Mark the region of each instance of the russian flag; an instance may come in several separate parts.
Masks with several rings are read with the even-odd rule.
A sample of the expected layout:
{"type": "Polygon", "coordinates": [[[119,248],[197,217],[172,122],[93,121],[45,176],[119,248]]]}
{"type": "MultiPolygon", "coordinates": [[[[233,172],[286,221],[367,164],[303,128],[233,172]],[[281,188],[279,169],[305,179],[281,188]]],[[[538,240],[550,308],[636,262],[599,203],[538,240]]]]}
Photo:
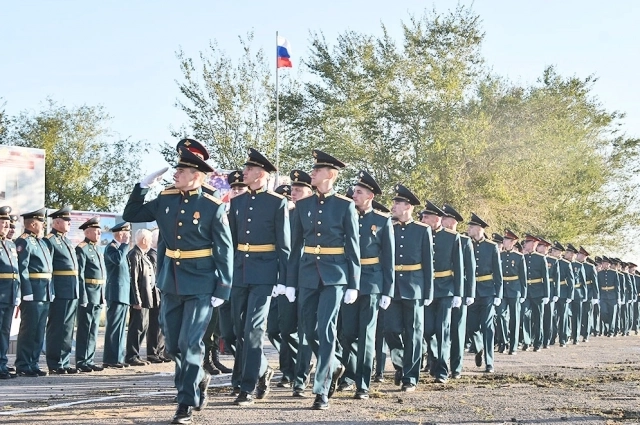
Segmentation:
{"type": "Polygon", "coordinates": [[[277,68],[288,67],[293,67],[290,59],[290,50],[291,50],[289,42],[283,37],[279,36],[277,38],[277,68]]]}

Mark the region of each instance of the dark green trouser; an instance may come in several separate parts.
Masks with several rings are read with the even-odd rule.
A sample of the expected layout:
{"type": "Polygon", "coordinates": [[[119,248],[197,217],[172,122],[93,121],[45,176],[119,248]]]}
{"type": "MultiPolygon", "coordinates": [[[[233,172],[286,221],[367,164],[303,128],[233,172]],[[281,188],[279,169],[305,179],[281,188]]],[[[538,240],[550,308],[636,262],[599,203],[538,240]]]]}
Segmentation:
{"type": "Polygon", "coordinates": [[[213,308],[211,317],[203,338],[203,342],[205,346],[205,359],[209,352],[218,350],[219,348],[220,325],[219,314],[219,307],[213,308]]]}
{"type": "Polygon", "coordinates": [[[234,329],[233,318],[231,311],[231,301],[225,301],[222,305],[218,307],[218,311],[220,335],[226,348],[235,356],[236,336],[236,330],[234,329]]]}
{"type": "Polygon", "coordinates": [[[9,346],[11,324],[15,307],[13,304],[4,303],[0,302],[0,373],[8,373],[7,364],[8,361],[7,354],[9,346]]]}
{"type": "Polygon", "coordinates": [[[424,338],[427,343],[431,345],[432,361],[430,365],[430,371],[433,376],[437,378],[447,379],[449,372],[447,363],[450,357],[451,343],[451,324],[452,302],[453,297],[443,297],[434,299],[430,305],[424,307],[424,338]]]}
{"type": "Polygon", "coordinates": [[[473,334],[472,341],[472,346],[475,346],[475,351],[478,352],[484,348],[484,357],[486,368],[493,367],[494,354],[493,351],[495,330],[494,325],[495,310],[493,302],[494,297],[480,297],[475,299],[475,303],[469,306],[467,321],[467,331],[473,334]]]}
{"type": "Polygon", "coordinates": [[[501,344],[509,344],[509,351],[516,351],[518,346],[520,325],[521,309],[521,305],[519,301],[519,297],[514,298],[503,298],[497,316],[499,327],[499,338],[501,344]]]}
{"type": "Polygon", "coordinates": [[[251,285],[243,287],[232,286],[230,301],[231,300],[234,327],[237,331],[236,352],[232,378],[232,383],[234,387],[240,386],[241,391],[253,393],[261,376],[267,371],[268,363],[263,350],[263,341],[270,304],[273,285],[251,285]]]}
{"type": "Polygon", "coordinates": [[[402,300],[393,300],[385,313],[385,338],[390,349],[392,362],[396,370],[402,370],[403,375],[402,382],[406,384],[418,385],[422,352],[422,347],[424,316],[424,309],[421,300],[402,300]]]}
{"type": "Polygon", "coordinates": [[[548,347],[551,343],[554,333],[554,326],[557,334],[557,318],[555,306],[557,303],[551,300],[545,305],[543,305],[543,347],[548,347]]]}
{"type": "Polygon", "coordinates": [[[98,305],[89,303],[85,307],[78,305],[77,322],[76,345],[76,364],[78,367],[87,366],[95,364],[95,358],[96,342],[100,317],[102,309],[102,305],[98,305]]]}
{"type": "Polygon", "coordinates": [[[327,395],[335,368],[339,367],[339,363],[336,358],[337,326],[338,313],[340,308],[344,291],[344,286],[325,286],[320,284],[318,288],[299,288],[299,302],[305,336],[317,359],[316,371],[313,388],[313,393],[319,395],[327,395]]]}
{"type": "Polygon", "coordinates": [[[22,301],[20,308],[21,320],[17,342],[16,359],[15,365],[18,372],[22,371],[26,372],[39,370],[39,358],[43,347],[46,323],[49,307],[49,302],[33,301],[22,301]]]}
{"type": "Polygon", "coordinates": [[[293,381],[295,376],[298,348],[299,344],[298,331],[298,305],[297,301],[289,302],[285,295],[281,295],[271,302],[276,302],[278,306],[278,325],[281,337],[280,360],[280,369],[284,377],[288,378],[289,380],[293,381]]]}
{"type": "Polygon", "coordinates": [[[558,342],[561,344],[566,344],[568,340],[569,336],[569,305],[566,298],[559,298],[556,304],[556,308],[558,320],[558,342]]]}
{"type": "Polygon", "coordinates": [[[466,339],[467,306],[463,302],[460,308],[452,309],[451,316],[451,339],[450,362],[451,374],[461,374],[463,366],[464,350],[466,339]]]}
{"type": "Polygon", "coordinates": [[[179,295],[163,293],[162,296],[160,316],[165,339],[167,353],[175,362],[175,373],[174,382],[178,392],[177,403],[192,406],[198,406],[201,395],[198,386],[204,376],[204,372],[201,367],[204,353],[203,337],[211,317],[212,310],[210,294],[181,296],[179,295]]]}
{"type": "Polygon", "coordinates": [[[376,332],[378,304],[380,298],[379,294],[360,295],[354,304],[343,305],[340,310],[342,329],[340,342],[343,348],[342,361],[346,368],[344,381],[348,383],[355,383],[358,390],[368,390],[370,385],[375,351],[375,336],[376,332]]]}
{"type": "Polygon", "coordinates": [[[571,306],[571,313],[572,311],[571,320],[571,338],[574,342],[578,342],[581,331],[583,304],[583,299],[579,298],[572,301],[571,306]]]}
{"type": "Polygon", "coordinates": [[[107,306],[103,362],[111,364],[123,363],[125,356],[125,335],[126,319],[129,306],[118,302],[109,301],[107,306]]]}
{"type": "Polygon", "coordinates": [[[46,329],[46,357],[48,369],[70,368],[70,355],[72,347],[73,335],[78,307],[78,299],[61,299],[57,297],[50,303],[49,314],[46,329]]]}

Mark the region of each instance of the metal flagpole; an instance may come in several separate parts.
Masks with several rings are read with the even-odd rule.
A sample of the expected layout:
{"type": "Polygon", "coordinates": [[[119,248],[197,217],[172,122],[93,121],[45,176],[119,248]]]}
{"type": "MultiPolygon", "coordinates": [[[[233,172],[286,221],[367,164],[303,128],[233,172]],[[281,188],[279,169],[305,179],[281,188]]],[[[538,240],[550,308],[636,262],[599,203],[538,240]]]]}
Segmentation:
{"type": "Polygon", "coordinates": [[[276,167],[278,171],[276,171],[275,181],[275,185],[274,189],[279,185],[279,147],[280,149],[279,142],[279,88],[278,65],[278,31],[276,31],[276,66],[275,79],[276,113],[275,133],[276,151],[276,167]]]}

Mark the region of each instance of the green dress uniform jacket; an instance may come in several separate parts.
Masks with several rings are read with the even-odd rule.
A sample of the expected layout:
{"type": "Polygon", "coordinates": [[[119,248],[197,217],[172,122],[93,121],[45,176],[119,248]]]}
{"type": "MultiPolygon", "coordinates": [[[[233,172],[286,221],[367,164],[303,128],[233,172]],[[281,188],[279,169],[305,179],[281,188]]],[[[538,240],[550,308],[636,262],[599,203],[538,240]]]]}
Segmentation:
{"type": "Polygon", "coordinates": [[[549,277],[549,283],[550,287],[549,296],[552,297],[560,297],[560,268],[559,264],[558,259],[550,256],[545,256],[547,264],[548,271],[549,277]]]}
{"type": "Polygon", "coordinates": [[[86,304],[101,305],[105,303],[106,268],[103,255],[99,250],[95,243],[85,238],[85,240],[77,245],[76,252],[78,263],[80,290],[79,304],[86,304]]]}
{"type": "Polygon", "coordinates": [[[104,258],[106,269],[106,281],[105,296],[107,301],[129,305],[131,298],[131,290],[129,265],[127,255],[129,251],[129,244],[118,244],[115,240],[107,245],[104,254],[104,258]]]}
{"type": "Polygon", "coordinates": [[[524,255],[524,259],[527,269],[527,297],[531,299],[534,298],[548,298],[552,296],[550,290],[550,276],[548,266],[548,257],[536,252],[532,252],[524,255]]]}
{"type": "Polygon", "coordinates": [[[161,255],[160,245],[158,251],[158,287],[164,293],[183,295],[210,294],[221,299],[229,300],[232,281],[233,256],[232,239],[224,204],[213,196],[199,189],[183,193],[175,188],[163,190],[158,197],[146,203],[144,199],[149,189],[140,187],[137,183],[130,197],[123,213],[123,220],[130,222],[145,222],[156,221],[162,233],[162,241],[165,255],[161,255]],[[212,249],[212,255],[198,258],[172,258],[166,255],[166,249],[175,252],[201,250],[212,249]]]}
{"type": "Polygon", "coordinates": [[[575,277],[571,263],[567,260],[562,258],[558,260],[560,275],[560,289],[559,298],[569,299],[573,299],[574,295],[575,277]]]}
{"type": "Polygon", "coordinates": [[[598,282],[598,274],[595,265],[585,262],[583,265],[585,273],[585,286],[587,290],[587,300],[600,299],[600,294],[598,282]]]}
{"type": "Polygon", "coordinates": [[[613,270],[602,270],[598,272],[598,281],[600,293],[600,315],[603,325],[602,334],[609,336],[614,332],[617,308],[617,304],[621,299],[622,295],[620,291],[620,286],[618,273],[613,270]]]}
{"type": "Polygon", "coordinates": [[[476,259],[476,293],[478,298],[486,297],[497,298],[503,298],[503,278],[501,260],[497,245],[484,237],[481,241],[472,240],[476,259]]]}
{"type": "Polygon", "coordinates": [[[586,276],[585,270],[582,263],[574,260],[571,264],[573,269],[574,279],[574,299],[577,300],[583,301],[587,299],[586,276]]]}
{"type": "Polygon", "coordinates": [[[77,257],[74,249],[70,241],[65,234],[60,233],[56,229],[52,229],[51,233],[48,234],[45,239],[53,258],[53,280],[54,291],[56,299],[65,299],[67,300],[78,299],[79,295],[79,286],[77,257]]]}
{"type": "Polygon", "coordinates": [[[465,279],[464,284],[464,297],[475,298],[476,296],[476,281],[475,277],[476,263],[472,241],[470,237],[464,235],[460,235],[463,255],[464,267],[464,275],[465,279]]]}
{"type": "Polygon", "coordinates": [[[0,374],[8,375],[7,361],[8,362],[7,354],[9,346],[9,341],[11,325],[13,317],[14,307],[17,304],[20,297],[20,282],[17,252],[14,242],[3,237],[0,240],[0,374]]]}
{"type": "Polygon", "coordinates": [[[504,290],[504,298],[509,298],[514,299],[527,297],[527,269],[523,254],[516,251],[504,251],[500,253],[503,270],[504,290]]]}
{"type": "Polygon", "coordinates": [[[395,259],[395,248],[393,226],[390,217],[386,214],[373,209],[359,216],[359,238],[361,259],[378,259],[376,264],[361,264],[360,295],[379,294],[393,297],[395,286],[395,275],[394,271],[395,259]]]}
{"type": "Polygon", "coordinates": [[[394,222],[394,232],[396,249],[395,256],[395,288],[394,299],[419,300],[434,299],[433,246],[433,239],[431,228],[424,224],[412,220],[405,223],[394,222]],[[408,270],[408,266],[421,265],[418,270],[408,270]]]}
{"type": "Polygon", "coordinates": [[[457,232],[442,227],[433,234],[434,246],[434,298],[450,297],[455,296],[462,297],[464,294],[464,278],[462,249],[460,237],[457,232]]]}

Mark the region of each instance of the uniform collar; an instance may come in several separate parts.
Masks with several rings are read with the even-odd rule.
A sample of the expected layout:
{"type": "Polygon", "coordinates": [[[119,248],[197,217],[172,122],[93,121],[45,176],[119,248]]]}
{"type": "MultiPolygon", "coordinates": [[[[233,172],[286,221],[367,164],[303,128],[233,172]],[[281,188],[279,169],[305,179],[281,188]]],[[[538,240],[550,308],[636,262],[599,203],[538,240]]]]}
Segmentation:
{"type": "Polygon", "coordinates": [[[113,239],[112,242],[113,243],[116,245],[116,248],[119,248],[120,244],[116,239],[113,239]]]}
{"type": "Polygon", "coordinates": [[[201,187],[198,187],[198,188],[188,191],[181,191],[181,193],[183,196],[184,197],[190,197],[195,195],[199,195],[201,192],[201,187]]]}
{"type": "Polygon", "coordinates": [[[329,197],[334,195],[335,193],[335,192],[332,188],[328,193],[324,194],[319,193],[321,192],[316,191],[316,195],[317,195],[319,199],[325,199],[329,197]]]}
{"type": "Polygon", "coordinates": [[[398,221],[398,224],[402,226],[405,226],[414,222],[414,220],[412,219],[408,220],[410,221],[404,222],[398,221]]]}
{"type": "Polygon", "coordinates": [[[253,190],[250,189],[246,192],[253,195],[265,192],[267,190],[264,188],[259,188],[261,189],[253,190]]]}
{"type": "Polygon", "coordinates": [[[95,242],[90,241],[89,239],[85,237],[84,241],[89,244],[91,245],[95,245],[95,242]]]}
{"type": "Polygon", "coordinates": [[[442,227],[441,225],[438,229],[434,230],[433,229],[431,230],[435,233],[438,233],[444,229],[443,225],[442,227]]]}
{"type": "Polygon", "coordinates": [[[373,211],[373,209],[371,206],[369,209],[363,212],[358,211],[358,214],[360,218],[364,217],[365,216],[373,211]]]}

